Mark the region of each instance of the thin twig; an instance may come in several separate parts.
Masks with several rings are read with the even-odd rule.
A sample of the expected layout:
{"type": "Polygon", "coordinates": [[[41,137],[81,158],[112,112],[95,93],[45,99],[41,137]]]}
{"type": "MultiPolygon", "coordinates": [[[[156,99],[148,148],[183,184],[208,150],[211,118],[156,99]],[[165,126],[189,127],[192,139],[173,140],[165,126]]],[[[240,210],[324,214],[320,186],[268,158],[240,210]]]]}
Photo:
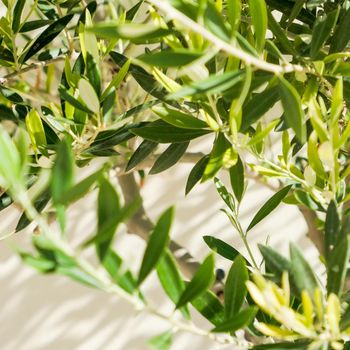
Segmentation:
{"type": "Polygon", "coordinates": [[[33,63],[26,67],[18,70],[14,72],[8,74],[0,78],[0,84],[4,84],[9,81],[12,80],[22,74],[34,70],[44,67],[48,65],[57,62],[62,61],[66,58],[62,56],[60,56],[46,61],[38,62],[33,63]]]}

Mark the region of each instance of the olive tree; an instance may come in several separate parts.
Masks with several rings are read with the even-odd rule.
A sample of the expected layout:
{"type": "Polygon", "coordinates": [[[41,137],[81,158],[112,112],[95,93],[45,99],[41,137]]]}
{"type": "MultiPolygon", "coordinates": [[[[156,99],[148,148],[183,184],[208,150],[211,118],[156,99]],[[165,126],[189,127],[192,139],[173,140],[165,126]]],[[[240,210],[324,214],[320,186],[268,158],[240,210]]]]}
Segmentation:
{"type": "Polygon", "coordinates": [[[254,349],[347,349],[350,334],[349,273],[350,241],[349,180],[350,92],[350,0],[150,0],[144,1],[2,0],[5,14],[0,20],[0,58],[2,74],[0,89],[0,162],[1,210],[13,204],[23,211],[14,232],[2,232],[2,240],[32,224],[33,250],[18,250],[23,261],[43,273],[63,274],[79,282],[112,294],[169,323],[169,331],[151,339],[150,344],[157,349],[169,349],[175,332],[189,332],[223,343],[254,349]],[[194,163],[185,188],[180,189],[185,195],[204,182],[212,182],[222,199],[223,210],[245,249],[241,251],[215,236],[202,237],[209,255],[202,261],[193,261],[190,246],[182,247],[169,237],[175,208],[166,208],[156,222],[150,221],[143,206],[140,185],[145,178],[158,174],[182,162],[194,163]],[[253,254],[249,240],[249,232],[282,202],[298,207],[308,227],[308,236],[319,252],[319,265],[326,271],[325,276],[318,276],[297,245],[291,243],[289,257],[283,256],[270,245],[259,244],[260,257],[253,254]],[[96,232],[77,249],[71,244],[66,217],[71,205],[93,191],[98,193],[96,232]],[[120,226],[148,241],[138,270],[132,272],[113,245],[120,226]],[[248,227],[241,226],[240,205],[250,178],[276,192],[253,216],[248,227]],[[141,287],[152,271],[157,271],[159,285],[174,306],[174,314],[162,314],[149,303],[141,287]],[[210,152],[191,152],[189,146],[196,139],[209,140],[213,144],[210,152]],[[190,319],[195,308],[213,326],[203,330],[190,319]],[[96,166],[92,174],[78,181],[74,173],[92,163],[96,166]],[[215,266],[219,259],[227,259],[233,263],[225,277],[215,266]],[[98,263],[93,263],[84,256],[84,250],[93,246],[98,263]],[[230,175],[230,188],[220,179],[225,171],[230,175]],[[277,105],[278,114],[268,112],[277,105]],[[270,152],[272,142],[277,152],[270,152]],[[57,221],[57,230],[50,224],[57,221]]]}

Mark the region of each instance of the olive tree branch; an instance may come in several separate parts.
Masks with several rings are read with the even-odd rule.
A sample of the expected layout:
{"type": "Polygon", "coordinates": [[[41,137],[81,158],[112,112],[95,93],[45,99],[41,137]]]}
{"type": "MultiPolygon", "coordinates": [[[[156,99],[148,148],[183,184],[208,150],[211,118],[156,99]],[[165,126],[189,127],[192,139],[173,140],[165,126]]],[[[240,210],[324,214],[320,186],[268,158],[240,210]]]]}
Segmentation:
{"type": "Polygon", "coordinates": [[[236,47],[231,43],[226,42],[215,35],[202,26],[185,15],[172,6],[167,1],[161,0],[148,0],[149,3],[164,11],[165,14],[171,18],[180,22],[193,31],[201,35],[202,37],[211,42],[218,48],[224,51],[230,55],[238,58],[247,64],[263,70],[271,72],[275,74],[280,74],[292,72],[305,72],[307,69],[299,65],[288,64],[279,65],[275,65],[253,56],[242,50],[236,47]]]}
{"type": "Polygon", "coordinates": [[[9,73],[0,78],[0,84],[4,84],[11,80],[15,79],[16,78],[20,75],[24,73],[44,67],[50,64],[62,61],[66,60],[65,59],[65,57],[61,56],[55,58],[40,62],[36,62],[32,63],[26,67],[22,68],[11,73],[9,73]]]}

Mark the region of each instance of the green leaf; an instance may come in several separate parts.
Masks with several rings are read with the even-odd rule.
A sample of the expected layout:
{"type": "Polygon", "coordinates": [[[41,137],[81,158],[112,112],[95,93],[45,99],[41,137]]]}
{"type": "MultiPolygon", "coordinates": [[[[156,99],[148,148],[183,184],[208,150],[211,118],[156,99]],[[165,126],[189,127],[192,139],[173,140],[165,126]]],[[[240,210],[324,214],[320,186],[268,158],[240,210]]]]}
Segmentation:
{"type": "Polygon", "coordinates": [[[303,256],[300,250],[295,244],[291,243],[290,246],[290,255],[292,266],[292,276],[296,287],[300,293],[305,289],[310,295],[314,295],[315,289],[320,287],[319,286],[317,279],[311,267],[303,256]]]}
{"type": "Polygon", "coordinates": [[[27,114],[26,119],[26,127],[31,140],[32,145],[35,151],[35,153],[38,149],[42,150],[47,144],[47,142],[43,124],[39,115],[37,111],[33,109],[27,114]]]}
{"type": "Polygon", "coordinates": [[[107,87],[103,93],[101,97],[102,102],[106,97],[113,88],[117,89],[126,76],[129,70],[130,65],[131,61],[130,60],[126,60],[126,61],[115,76],[114,76],[112,80],[107,87]]]}
{"type": "Polygon", "coordinates": [[[296,0],[293,7],[291,12],[289,16],[288,23],[288,25],[292,24],[292,23],[297,17],[301,11],[304,5],[307,1],[308,0],[296,0]]]}
{"type": "Polygon", "coordinates": [[[245,284],[249,277],[248,272],[245,261],[243,257],[239,255],[235,259],[231,267],[226,280],[225,285],[224,293],[225,297],[225,316],[226,320],[230,320],[236,317],[238,317],[238,313],[242,306],[247,293],[247,289],[245,284]]]}
{"type": "Polygon", "coordinates": [[[146,53],[139,56],[136,58],[149,65],[163,68],[183,66],[188,64],[201,57],[202,53],[200,52],[195,52],[187,50],[179,50],[175,51],[162,51],[150,54],[146,53]]]}
{"type": "Polygon", "coordinates": [[[291,350],[289,349],[296,350],[304,350],[308,348],[309,342],[301,341],[299,342],[285,342],[270,344],[257,345],[252,348],[254,350],[291,350]]]}
{"type": "Polygon", "coordinates": [[[245,187],[244,176],[244,167],[240,157],[238,155],[238,158],[237,163],[233,166],[229,168],[229,171],[231,186],[235,195],[236,199],[240,202],[243,196],[245,187]]]}
{"type": "Polygon", "coordinates": [[[86,58],[86,74],[88,79],[90,83],[94,89],[98,97],[99,95],[100,97],[101,87],[101,80],[100,71],[98,66],[93,56],[88,52],[87,51],[86,58]]]}
{"type": "Polygon", "coordinates": [[[142,262],[138,277],[138,285],[140,285],[154,268],[155,268],[159,260],[162,256],[167,244],[169,240],[169,235],[170,229],[174,214],[174,209],[175,208],[171,207],[164,212],[158,220],[149,238],[142,262]]]}
{"type": "Polygon", "coordinates": [[[209,161],[206,167],[202,178],[202,182],[206,181],[214,177],[217,172],[222,168],[224,164],[224,160],[226,152],[230,147],[230,144],[226,138],[223,133],[219,133],[214,143],[213,148],[211,152],[209,157],[209,161]]]}
{"type": "Polygon", "coordinates": [[[282,77],[279,78],[280,84],[279,83],[280,90],[280,94],[283,107],[285,114],[285,118],[288,125],[290,127],[293,129],[298,139],[301,143],[305,143],[306,133],[306,127],[304,121],[304,113],[301,106],[301,100],[299,95],[294,86],[290,84],[287,80],[282,77]]]}
{"type": "Polygon", "coordinates": [[[153,24],[126,23],[122,24],[118,22],[107,22],[105,23],[101,22],[89,27],[85,28],[87,32],[93,33],[97,36],[102,38],[115,40],[116,38],[126,39],[136,43],[145,43],[154,41],[173,33],[172,30],[165,28],[160,27],[153,24]]]}
{"type": "Polygon", "coordinates": [[[166,170],[174,165],[179,161],[186,151],[189,145],[189,142],[185,142],[183,143],[176,143],[172,144],[159,156],[149,172],[150,175],[156,174],[166,170]]]}
{"type": "Polygon", "coordinates": [[[264,246],[260,244],[258,246],[261,253],[264,259],[266,271],[275,274],[280,280],[280,276],[281,278],[283,271],[287,271],[290,275],[292,270],[292,265],[290,261],[280,254],[275,250],[267,246],[264,246]]]}
{"type": "Polygon", "coordinates": [[[91,111],[96,114],[100,113],[99,112],[100,107],[100,103],[97,95],[95,91],[93,86],[86,80],[82,78],[79,80],[78,87],[80,96],[90,111],[91,111]]]}
{"type": "Polygon", "coordinates": [[[66,27],[73,17],[73,13],[59,19],[53,23],[49,25],[49,27],[43,31],[35,41],[30,45],[28,49],[23,52],[19,59],[19,63],[24,63],[38,52],[44,47],[48,44],[53,41],[56,36],[66,27]]]}
{"type": "MultiPolygon", "coordinates": [[[[119,197],[113,185],[106,178],[101,178],[99,184],[98,201],[97,199],[98,206],[97,210],[98,222],[97,227],[98,231],[96,236],[97,236],[106,230],[106,226],[116,217],[121,208],[119,197]]],[[[98,256],[101,261],[103,260],[113,239],[113,237],[119,222],[115,220],[114,225],[109,226],[105,234],[107,238],[104,241],[97,243],[95,239],[98,256]]]]}
{"type": "Polygon", "coordinates": [[[59,273],[64,275],[78,282],[93,288],[101,289],[104,287],[103,286],[99,280],[98,280],[93,276],[84,271],[78,267],[74,266],[59,266],[56,271],[59,273]]]}
{"type": "Polygon", "coordinates": [[[253,321],[258,310],[258,308],[256,307],[249,307],[237,313],[233,318],[232,318],[217,326],[213,329],[212,328],[211,332],[234,332],[247,326],[253,321]]]}
{"type": "Polygon", "coordinates": [[[340,221],[337,209],[336,203],[332,200],[329,205],[327,209],[325,224],[325,252],[326,258],[328,257],[330,253],[333,249],[338,237],[340,226],[340,221]]]}
{"type": "Polygon", "coordinates": [[[175,126],[180,128],[191,129],[207,128],[209,126],[205,122],[188,114],[179,111],[171,108],[157,106],[152,108],[152,111],[163,120],[168,123],[175,126]]]}
{"type": "Polygon", "coordinates": [[[149,123],[146,126],[135,129],[130,130],[132,133],[145,139],[159,143],[169,143],[186,142],[209,133],[211,132],[210,130],[194,129],[185,129],[176,127],[165,122],[161,120],[157,120],[157,121],[149,123]]]}
{"type": "Polygon", "coordinates": [[[333,35],[330,41],[330,46],[329,53],[342,52],[346,47],[350,39],[350,8],[348,8],[341,17],[339,25],[337,26],[333,35]]]}
{"type": "Polygon", "coordinates": [[[213,75],[208,78],[201,81],[195,82],[183,87],[177,91],[167,96],[167,100],[177,100],[184,97],[196,95],[201,94],[210,94],[208,95],[219,93],[229,89],[240,82],[241,82],[244,76],[243,71],[232,71],[221,74],[213,75]]]}
{"type": "Polygon", "coordinates": [[[129,171],[135,167],[148,157],[156,148],[158,145],[158,143],[152,141],[144,140],[138,147],[132,155],[126,167],[125,171],[129,171]]]}
{"type": "Polygon", "coordinates": [[[20,252],[19,254],[23,262],[24,263],[34,268],[38,271],[42,273],[50,272],[54,271],[56,264],[52,261],[45,258],[41,256],[35,256],[31,254],[24,252],[20,252]]]}
{"type": "Polygon", "coordinates": [[[208,246],[210,248],[215,252],[220,255],[229,260],[234,261],[239,254],[239,252],[234,248],[232,246],[221,240],[212,236],[203,236],[203,238],[205,242],[208,246]]]}
{"type": "Polygon", "coordinates": [[[348,268],[348,264],[350,256],[350,246],[349,237],[345,236],[343,239],[339,240],[330,254],[328,261],[327,268],[327,290],[328,294],[333,293],[339,296],[342,295],[345,279],[347,272],[348,268]]]}
{"type": "Polygon", "coordinates": [[[200,266],[193,277],[191,281],[187,284],[186,288],[182,294],[176,306],[177,309],[183,306],[187,303],[191,301],[203,293],[210,287],[214,280],[214,254],[209,254],[200,266]]]}
{"type": "Polygon", "coordinates": [[[26,1],[24,0],[17,0],[13,11],[13,15],[12,28],[14,33],[17,33],[19,30],[21,22],[21,17],[26,1]]]}
{"type": "MultiPolygon", "coordinates": [[[[158,277],[163,288],[166,293],[172,301],[176,304],[178,301],[185,288],[185,284],[181,276],[175,260],[172,255],[170,251],[166,251],[159,261],[157,265],[157,271],[158,277]]],[[[185,306],[180,309],[184,316],[188,319],[190,318],[190,314],[187,307],[185,306]]]]}
{"type": "Polygon", "coordinates": [[[278,86],[273,86],[275,87],[268,88],[262,92],[254,95],[251,100],[248,101],[243,107],[242,115],[244,116],[242,119],[242,124],[240,130],[243,132],[247,131],[250,126],[257,121],[269,111],[275,104],[279,99],[279,90],[278,86]]]}
{"type": "Polygon", "coordinates": [[[62,202],[62,194],[66,193],[71,189],[73,185],[74,173],[74,159],[71,147],[67,139],[63,139],[60,143],[57,150],[57,155],[52,169],[51,186],[51,191],[53,202],[59,204],[62,202]]]}
{"type": "Polygon", "coordinates": [[[198,312],[213,324],[217,325],[221,324],[224,320],[224,310],[223,306],[219,300],[214,293],[209,290],[207,290],[194,299],[191,303],[198,312]]]}
{"type": "Polygon", "coordinates": [[[313,27],[311,44],[310,53],[311,59],[315,59],[323,45],[329,37],[337,21],[339,13],[339,8],[317,19],[313,27]]]}
{"type": "Polygon", "coordinates": [[[24,33],[38,29],[48,25],[52,23],[54,21],[50,20],[42,19],[44,20],[36,20],[28,21],[22,24],[19,30],[19,33],[24,33]]]}
{"type": "Polygon", "coordinates": [[[285,187],[272,196],[259,210],[250,223],[247,229],[247,233],[250,230],[257,224],[273,211],[281,202],[286,196],[293,185],[290,185],[285,187]]]}
{"type": "Polygon", "coordinates": [[[126,21],[132,21],[136,15],[138,13],[139,9],[144,2],[144,0],[142,0],[138,2],[132,7],[127,11],[125,17],[126,21]]]}
{"type": "Polygon", "coordinates": [[[230,32],[226,27],[222,14],[219,13],[215,5],[210,2],[207,2],[203,16],[204,26],[216,36],[225,41],[228,42],[230,41],[230,32]]]}
{"type": "Polygon", "coordinates": [[[209,156],[207,155],[206,155],[199,160],[192,169],[187,180],[185,190],[185,191],[186,196],[201,179],[204,173],[204,172],[209,160],[209,156]]]}
{"type": "Polygon", "coordinates": [[[241,7],[242,5],[240,0],[228,0],[227,3],[227,14],[229,22],[231,26],[231,34],[234,34],[238,29],[241,17],[241,7]]]}
{"type": "Polygon", "coordinates": [[[235,204],[234,199],[231,193],[229,193],[227,189],[223,183],[222,182],[222,181],[217,178],[214,178],[214,182],[217,190],[220,196],[228,207],[229,207],[231,211],[235,211],[235,204]]]}
{"type": "Polygon", "coordinates": [[[267,16],[267,10],[266,5],[264,0],[249,0],[249,9],[251,16],[254,29],[255,40],[256,44],[256,48],[258,52],[262,52],[264,48],[268,21],[267,16]]]}
{"type": "Polygon", "coordinates": [[[66,101],[75,108],[90,114],[93,113],[92,111],[74,97],[62,86],[59,87],[60,98],[66,101]]]}
{"type": "Polygon", "coordinates": [[[171,330],[151,338],[148,342],[148,343],[152,349],[157,350],[169,350],[172,343],[173,333],[171,330]]]}
{"type": "MultiPolygon", "coordinates": [[[[137,82],[146,92],[160,100],[164,101],[166,100],[167,92],[157,81],[154,76],[148,73],[142,68],[132,64],[129,65],[129,71],[137,82]]],[[[112,51],[110,55],[115,63],[120,67],[124,67],[128,60],[128,58],[119,53],[112,51]]]]}
{"type": "MultiPolygon", "coordinates": [[[[44,209],[50,200],[51,198],[49,191],[46,190],[41,194],[36,199],[34,202],[34,206],[37,211],[40,212],[44,209]]],[[[20,218],[16,226],[15,232],[21,231],[22,230],[28,226],[28,225],[33,221],[29,219],[25,213],[23,213],[20,218]]]]}

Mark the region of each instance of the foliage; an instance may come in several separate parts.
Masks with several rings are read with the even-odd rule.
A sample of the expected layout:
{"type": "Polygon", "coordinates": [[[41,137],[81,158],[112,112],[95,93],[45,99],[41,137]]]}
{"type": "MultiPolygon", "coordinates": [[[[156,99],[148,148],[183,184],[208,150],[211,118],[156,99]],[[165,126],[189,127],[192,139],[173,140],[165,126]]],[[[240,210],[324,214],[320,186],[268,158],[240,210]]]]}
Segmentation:
{"type": "Polygon", "coordinates": [[[155,349],[169,349],[176,332],[182,330],[208,337],[216,341],[242,345],[234,332],[244,330],[244,347],[256,349],[340,349],[348,347],[350,311],[348,284],[350,248],[349,241],[350,160],[349,153],[350,119],[350,0],[344,0],[159,0],[135,1],[131,7],[122,1],[97,1],[2,0],[5,15],[0,20],[0,62],[3,74],[0,87],[0,162],[1,210],[14,204],[24,209],[15,231],[21,231],[34,221],[37,226],[32,252],[19,251],[22,260],[43,273],[57,273],[106,292],[113,293],[140,308],[170,321],[171,329],[149,340],[155,349]],[[224,212],[245,246],[245,251],[239,251],[218,237],[203,236],[210,251],[194,272],[174,252],[175,243],[170,239],[174,208],[166,209],[153,227],[146,217],[139,192],[139,179],[160,173],[185,160],[195,163],[184,190],[185,195],[205,181],[212,181],[223,201],[224,212]],[[252,254],[248,233],[282,203],[299,207],[308,224],[309,236],[319,253],[320,261],[310,265],[297,246],[290,244],[290,260],[269,246],[259,245],[263,261],[252,254]],[[92,265],[74,249],[67,234],[67,212],[72,204],[94,190],[98,192],[97,230],[79,249],[95,246],[98,265],[92,265]],[[137,277],[114,248],[115,235],[121,224],[148,241],[137,277]],[[246,229],[240,223],[240,206],[250,177],[276,191],[255,214],[246,229]],[[141,285],[154,269],[158,275],[160,285],[183,319],[161,314],[150,306],[141,285]],[[193,307],[213,325],[211,331],[201,330],[190,320],[193,307]],[[212,142],[211,152],[198,155],[189,152],[195,138],[212,142]],[[223,282],[214,262],[222,257],[231,260],[232,266],[223,282]],[[94,172],[80,181],[76,181],[75,172],[97,160],[94,172]],[[229,172],[231,189],[227,188],[219,178],[224,171],[229,172]],[[324,266],[327,276],[317,276],[312,268],[318,264],[324,266]],[[213,293],[214,285],[222,283],[223,300],[213,293]],[[59,224],[59,234],[48,223],[54,217],[59,224]],[[270,151],[271,138],[276,142],[277,154],[270,151]],[[277,104],[278,113],[268,113],[277,104]],[[118,185],[112,177],[117,172],[118,185]]]}

